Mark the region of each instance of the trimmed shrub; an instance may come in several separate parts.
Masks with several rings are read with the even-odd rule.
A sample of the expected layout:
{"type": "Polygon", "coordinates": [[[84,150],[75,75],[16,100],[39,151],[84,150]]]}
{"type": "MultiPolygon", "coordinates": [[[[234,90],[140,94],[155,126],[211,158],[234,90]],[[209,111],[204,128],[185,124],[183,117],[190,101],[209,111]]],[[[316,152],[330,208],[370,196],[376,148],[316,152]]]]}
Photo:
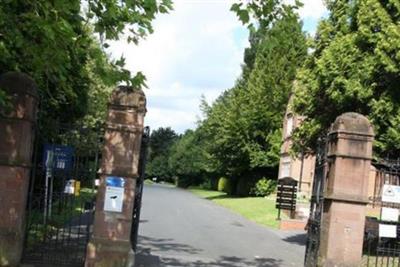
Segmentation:
{"type": "Polygon", "coordinates": [[[221,177],[220,179],[219,177],[218,184],[218,191],[227,193],[228,194],[232,193],[231,192],[231,185],[230,180],[225,177],[221,177]]]}
{"type": "Polygon", "coordinates": [[[277,186],[277,182],[278,181],[269,179],[263,178],[258,181],[257,182],[253,188],[252,187],[251,193],[257,196],[262,196],[264,197],[269,195],[275,191],[277,186]]]}

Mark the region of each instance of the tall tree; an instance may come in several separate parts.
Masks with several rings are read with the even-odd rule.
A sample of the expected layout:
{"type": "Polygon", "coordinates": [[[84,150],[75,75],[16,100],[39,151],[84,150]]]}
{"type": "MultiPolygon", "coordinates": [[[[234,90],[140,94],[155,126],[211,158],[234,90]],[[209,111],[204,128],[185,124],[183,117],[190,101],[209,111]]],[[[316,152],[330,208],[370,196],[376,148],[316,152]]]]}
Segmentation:
{"type": "Polygon", "coordinates": [[[168,165],[168,158],[169,160],[172,145],[177,141],[178,135],[170,127],[164,128],[160,127],[152,132],[150,138],[148,163],[146,168],[146,172],[148,176],[154,176],[164,180],[168,180],[172,179],[172,175],[168,165]]]}
{"type": "Polygon", "coordinates": [[[186,131],[176,143],[172,146],[170,156],[168,160],[169,167],[173,175],[177,180],[177,186],[186,187],[190,185],[198,185],[205,182],[210,175],[209,163],[210,159],[208,154],[205,149],[204,144],[206,140],[203,136],[200,129],[196,129],[195,131],[191,130],[186,131]]]}
{"type": "Polygon", "coordinates": [[[302,26],[297,15],[293,13],[288,13],[287,15],[275,22],[264,38],[259,47],[256,58],[254,68],[250,75],[247,88],[244,92],[246,101],[246,111],[241,114],[246,122],[245,127],[249,140],[246,147],[249,151],[251,166],[278,166],[280,155],[281,134],[282,123],[290,94],[293,88],[293,83],[296,76],[297,70],[303,63],[306,57],[307,51],[306,37],[302,31],[302,26]]]}
{"type": "MultiPolygon", "coordinates": [[[[95,73],[106,83],[114,83],[124,81],[138,87],[144,84],[144,76],[140,73],[132,75],[124,67],[124,59],[104,62],[100,47],[96,42],[92,32],[100,35],[103,42],[102,47],[108,47],[106,40],[117,40],[124,32],[129,34],[128,41],[135,42],[152,32],[151,22],[158,12],[167,13],[171,8],[171,0],[158,1],[154,0],[126,1],[91,0],[87,2],[79,0],[62,1],[36,0],[5,0],[0,2],[0,73],[11,71],[20,71],[29,74],[37,82],[41,99],[41,105],[42,117],[72,121],[84,115],[87,110],[88,93],[93,81],[89,72],[95,73]],[[94,65],[88,65],[89,60],[93,59],[94,65]]],[[[5,103],[6,95],[0,89],[0,104],[5,103]]]]}
{"type": "Polygon", "coordinates": [[[151,132],[149,148],[150,150],[149,155],[149,159],[151,160],[160,155],[167,155],[172,144],[177,140],[178,136],[175,131],[170,128],[172,127],[167,127],[165,128],[161,127],[151,132]]]}
{"type": "Polygon", "coordinates": [[[281,141],[281,132],[282,122],[297,69],[303,62],[307,53],[306,37],[302,31],[298,16],[289,9],[285,16],[281,16],[272,23],[269,28],[263,29],[264,34],[260,40],[251,44],[256,46],[254,59],[246,61],[250,64],[244,67],[243,75],[237,82],[235,87],[223,93],[211,107],[207,109],[205,120],[201,123],[201,127],[206,134],[208,142],[206,146],[209,153],[217,162],[217,172],[226,175],[235,180],[245,176],[251,176],[252,172],[259,173],[261,168],[265,175],[275,176],[279,159],[279,153],[281,141]]]}
{"type": "Polygon", "coordinates": [[[377,155],[385,156],[396,155],[400,152],[400,46],[400,6],[398,1],[365,0],[361,1],[331,0],[326,3],[330,12],[329,17],[320,23],[315,39],[314,51],[308,59],[306,65],[298,74],[299,85],[296,91],[295,108],[298,113],[305,115],[307,119],[295,133],[297,149],[315,148],[317,138],[327,132],[329,126],[337,116],[342,113],[352,111],[367,115],[373,124],[376,135],[376,149],[377,155]]]}

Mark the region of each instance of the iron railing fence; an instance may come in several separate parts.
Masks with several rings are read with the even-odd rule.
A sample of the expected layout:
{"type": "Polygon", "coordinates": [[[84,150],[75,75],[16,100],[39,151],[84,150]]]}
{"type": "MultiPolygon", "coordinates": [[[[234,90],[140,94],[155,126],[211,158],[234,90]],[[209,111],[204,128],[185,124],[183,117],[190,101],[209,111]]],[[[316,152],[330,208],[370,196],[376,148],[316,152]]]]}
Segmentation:
{"type": "Polygon", "coordinates": [[[363,258],[361,266],[366,267],[372,266],[399,267],[400,265],[400,225],[399,221],[391,221],[383,220],[381,209],[384,208],[400,209],[400,204],[382,201],[382,194],[384,185],[400,186],[400,160],[383,160],[379,161],[374,161],[373,164],[376,170],[373,196],[370,200],[370,207],[378,213],[373,216],[366,216],[363,250],[363,258]],[[396,230],[392,238],[388,238],[382,233],[379,232],[380,225],[391,226],[396,230]]]}
{"type": "Polygon", "coordinates": [[[93,195],[89,192],[82,192],[79,196],[57,192],[52,193],[51,200],[47,202],[44,198],[44,193],[39,191],[30,199],[31,203],[27,221],[27,226],[23,257],[23,263],[34,264],[46,264],[52,266],[83,266],[85,258],[86,247],[89,240],[93,218],[93,195]]]}
{"type": "Polygon", "coordinates": [[[27,203],[27,214],[24,247],[22,258],[22,263],[44,266],[61,266],[76,267],[83,266],[85,258],[86,246],[90,237],[95,197],[95,181],[98,176],[98,168],[101,157],[101,149],[103,145],[104,128],[90,128],[77,125],[59,125],[58,128],[52,129],[52,135],[36,133],[35,148],[32,163],[30,186],[27,203]],[[55,147],[68,150],[69,156],[62,160],[56,157],[63,157],[52,150],[55,147]],[[78,189],[76,181],[80,183],[82,190],[78,189]],[[61,161],[66,166],[57,166],[61,161]],[[48,150],[52,151],[50,158],[48,150]]]}
{"type": "Polygon", "coordinates": [[[314,267],[318,265],[318,259],[319,255],[321,223],[322,219],[323,212],[324,190],[326,177],[327,167],[327,161],[326,154],[327,150],[325,138],[320,138],[318,143],[318,147],[316,155],[315,173],[313,181],[312,194],[310,202],[310,214],[309,219],[307,225],[307,236],[305,257],[304,262],[304,266],[309,267],[314,267]]]}

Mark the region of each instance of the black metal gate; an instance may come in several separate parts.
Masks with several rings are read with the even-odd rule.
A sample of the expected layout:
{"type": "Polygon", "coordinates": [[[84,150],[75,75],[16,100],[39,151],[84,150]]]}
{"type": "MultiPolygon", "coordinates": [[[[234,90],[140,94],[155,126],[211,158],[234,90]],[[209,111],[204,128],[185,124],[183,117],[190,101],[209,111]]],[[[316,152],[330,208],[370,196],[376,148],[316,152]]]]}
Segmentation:
{"type": "Polygon", "coordinates": [[[27,208],[26,230],[22,263],[33,264],[37,266],[67,266],[74,267],[83,266],[85,258],[86,247],[90,236],[95,198],[95,182],[101,155],[100,151],[104,134],[103,128],[94,128],[75,127],[68,125],[59,128],[51,138],[37,138],[27,208]]]}
{"type": "Polygon", "coordinates": [[[136,187],[134,207],[133,214],[133,220],[131,232],[131,242],[133,250],[136,251],[138,236],[139,227],[140,219],[140,215],[142,199],[143,190],[145,174],[145,169],[147,156],[148,146],[150,138],[150,128],[145,126],[142,137],[140,156],[139,163],[139,177],[136,183],[136,187]]]}
{"type": "Polygon", "coordinates": [[[324,189],[327,172],[326,147],[326,139],[320,139],[319,142],[316,157],[315,171],[312,189],[312,193],[310,207],[310,215],[307,226],[307,235],[306,250],[304,264],[307,267],[313,267],[317,266],[318,262],[318,258],[320,242],[320,236],[321,224],[323,212],[323,207],[324,189]]]}
{"type": "Polygon", "coordinates": [[[364,237],[362,266],[377,266],[396,267],[400,266],[400,223],[397,215],[397,218],[387,218],[384,215],[383,209],[388,208],[399,213],[400,207],[400,203],[384,202],[382,195],[384,190],[384,186],[394,187],[398,188],[400,185],[400,161],[398,160],[385,160],[375,161],[373,164],[376,170],[374,194],[369,204],[369,216],[366,217],[364,237]],[[379,231],[380,226],[388,227],[394,229],[394,236],[385,236],[379,231]]]}

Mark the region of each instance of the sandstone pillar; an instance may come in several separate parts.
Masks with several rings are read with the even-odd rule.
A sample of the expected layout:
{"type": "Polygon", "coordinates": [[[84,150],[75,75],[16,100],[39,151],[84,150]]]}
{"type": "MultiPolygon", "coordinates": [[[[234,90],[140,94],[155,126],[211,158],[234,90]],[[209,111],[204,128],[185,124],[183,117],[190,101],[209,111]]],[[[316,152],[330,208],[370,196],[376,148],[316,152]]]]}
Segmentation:
{"type": "Polygon", "coordinates": [[[368,202],[368,180],[372,155],[372,150],[374,133],[372,127],[367,118],[357,113],[345,113],[337,118],[331,127],[328,137],[328,166],[326,186],[324,202],[324,209],[321,230],[320,262],[319,266],[355,267],[360,265],[362,254],[366,206],[368,202]]]}
{"type": "Polygon", "coordinates": [[[18,266],[22,253],[25,228],[25,216],[30,174],[36,118],[38,99],[36,84],[30,77],[24,74],[15,72],[10,72],[0,76],[0,88],[7,92],[11,99],[11,103],[10,109],[6,109],[0,110],[0,213],[1,217],[0,222],[0,266],[18,266]]]}
{"type": "MultiPolygon", "coordinates": [[[[100,185],[98,189],[94,222],[93,235],[88,245],[86,260],[86,266],[117,267],[129,267],[134,265],[134,253],[132,249],[130,238],[132,222],[132,214],[135,196],[135,186],[138,175],[138,168],[141,140],[143,129],[143,123],[146,110],[146,101],[144,93],[139,90],[135,90],[130,87],[120,86],[113,92],[109,106],[105,136],[105,140],[102,158],[100,185]],[[122,205],[109,209],[113,205],[110,201],[109,186],[111,181],[117,181],[123,192],[122,205]]],[[[117,193],[114,197],[118,198],[117,193]]]]}

